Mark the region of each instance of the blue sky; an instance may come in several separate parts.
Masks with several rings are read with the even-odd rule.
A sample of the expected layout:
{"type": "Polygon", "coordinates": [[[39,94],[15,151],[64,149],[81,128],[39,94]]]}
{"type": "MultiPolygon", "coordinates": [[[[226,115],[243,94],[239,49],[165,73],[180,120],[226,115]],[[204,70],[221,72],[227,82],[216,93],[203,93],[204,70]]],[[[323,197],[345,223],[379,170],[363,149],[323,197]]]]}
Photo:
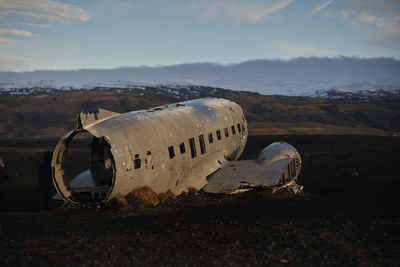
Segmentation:
{"type": "Polygon", "coordinates": [[[89,0],[85,1],[73,0],[69,1],[37,0],[0,0],[0,70],[11,70],[16,71],[46,69],[112,68],[124,66],[150,66],[169,65],[192,62],[211,62],[225,64],[234,63],[254,59],[287,59],[312,56],[323,57],[351,56],[360,57],[393,57],[400,60],[400,1],[338,0],[219,0],[89,0]]]}

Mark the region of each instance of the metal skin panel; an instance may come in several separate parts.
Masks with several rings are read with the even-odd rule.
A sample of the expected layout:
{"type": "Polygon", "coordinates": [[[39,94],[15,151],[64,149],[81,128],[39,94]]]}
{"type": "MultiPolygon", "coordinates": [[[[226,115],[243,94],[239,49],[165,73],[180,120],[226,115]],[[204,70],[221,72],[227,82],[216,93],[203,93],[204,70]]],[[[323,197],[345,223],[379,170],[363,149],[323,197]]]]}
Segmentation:
{"type": "Polygon", "coordinates": [[[302,192],[302,186],[296,184],[297,178],[299,174],[301,166],[301,157],[297,150],[289,144],[282,142],[276,142],[263,149],[259,154],[257,160],[246,160],[231,162],[225,162],[219,171],[212,174],[208,177],[209,183],[202,189],[209,193],[235,193],[257,187],[269,187],[275,190],[288,187],[295,193],[302,192]]]}
{"type": "Polygon", "coordinates": [[[258,158],[257,159],[257,163],[261,165],[265,165],[287,158],[297,158],[300,162],[301,165],[301,159],[300,155],[296,149],[292,146],[289,144],[282,142],[276,142],[263,149],[259,154],[258,158]]]}
{"type": "Polygon", "coordinates": [[[136,111],[123,114],[110,113],[110,117],[98,116],[102,118],[97,121],[95,116],[85,116],[90,119],[89,124],[82,115],[78,117],[78,128],[66,138],[61,139],[56,147],[52,164],[54,172],[54,180],[58,193],[66,199],[72,201],[71,193],[63,181],[61,163],[62,159],[55,159],[66,150],[67,144],[77,132],[84,130],[99,138],[103,136],[110,146],[115,165],[115,169],[112,188],[105,201],[128,194],[134,190],[144,186],[149,186],[154,192],[159,193],[170,190],[177,195],[191,187],[201,189],[207,182],[206,177],[220,168],[220,163],[226,159],[235,160],[242,154],[247,140],[247,124],[240,106],[233,102],[225,99],[205,98],[155,108],[145,111],[136,111]],[[192,159],[190,151],[189,138],[194,138],[197,156],[192,159]],[[199,142],[199,135],[204,135],[206,153],[202,154],[199,142]],[[135,157],[138,153],[141,164],[141,168],[135,169],[135,157]],[[185,144],[186,152],[182,155],[178,147],[181,143],[185,144]],[[171,160],[168,147],[174,147],[174,156],[171,160]],[[209,132],[213,134],[213,143],[209,144],[208,137],[209,132]],[[216,131],[221,130],[221,140],[217,140],[216,131]],[[224,128],[228,129],[229,137],[225,137],[224,128]],[[235,135],[232,134],[231,125],[235,127],[235,135]],[[237,128],[238,122],[242,128],[240,133],[237,128]]]}
{"type": "Polygon", "coordinates": [[[292,158],[287,158],[277,161],[272,164],[265,165],[265,166],[258,164],[256,160],[246,160],[231,162],[227,162],[221,169],[221,170],[209,176],[209,183],[202,189],[209,193],[231,193],[242,187],[248,188],[252,188],[260,186],[272,186],[276,185],[281,176],[284,169],[288,164],[292,158]]]}
{"type": "Polygon", "coordinates": [[[137,189],[147,186],[157,194],[170,191],[176,195],[193,188],[211,193],[235,193],[249,190],[256,187],[270,188],[274,191],[279,189],[288,188],[295,193],[302,192],[302,187],[296,183],[301,167],[301,156],[293,146],[283,142],[274,143],[262,150],[256,160],[236,161],[244,150],[247,140],[247,123],[241,107],[235,103],[225,99],[205,98],[121,114],[101,109],[95,113],[79,113],[76,129],[70,132],[59,141],[53,154],[53,182],[59,194],[66,200],[73,202],[87,201],[80,194],[88,194],[99,201],[105,201],[124,196],[137,189]],[[92,167],[97,165],[92,162],[91,168],[71,181],[66,181],[63,169],[66,151],[72,138],[81,132],[88,132],[94,136],[92,147],[97,151],[104,151],[103,159],[95,162],[106,166],[105,155],[112,169],[108,168],[106,177],[92,167]],[[184,144],[185,152],[181,152],[181,145],[184,144]],[[191,143],[195,149],[194,156],[192,152],[191,143]],[[220,130],[220,140],[216,132],[220,130]],[[211,132],[212,142],[208,139],[211,132]],[[97,150],[99,143],[103,145],[97,150]],[[111,184],[101,184],[105,181],[111,184]]]}
{"type": "Polygon", "coordinates": [[[74,130],[69,132],[63,137],[60,140],[57,144],[54,151],[51,165],[52,165],[53,184],[57,192],[65,199],[71,201],[70,196],[71,198],[71,193],[65,185],[64,180],[64,172],[62,164],[64,159],[65,152],[68,148],[68,144],[76,133],[74,130]]]}

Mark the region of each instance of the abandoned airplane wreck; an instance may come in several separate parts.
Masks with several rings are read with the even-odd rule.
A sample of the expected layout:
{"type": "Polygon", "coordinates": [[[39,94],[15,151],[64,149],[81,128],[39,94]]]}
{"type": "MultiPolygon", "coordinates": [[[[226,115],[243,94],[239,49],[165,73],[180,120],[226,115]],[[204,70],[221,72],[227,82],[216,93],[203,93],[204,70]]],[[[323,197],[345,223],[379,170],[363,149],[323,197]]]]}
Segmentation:
{"type": "Polygon", "coordinates": [[[273,190],[288,188],[296,193],[303,189],[296,183],[301,167],[301,158],[296,149],[287,143],[280,142],[271,144],[261,151],[257,159],[251,160],[238,160],[246,145],[248,129],[242,108],[237,104],[229,100],[217,98],[205,98],[166,105],[145,110],[135,111],[121,114],[101,109],[94,113],[78,113],[76,128],[65,135],[57,144],[52,158],[53,183],[58,193],[66,201],[79,204],[104,202],[124,196],[137,189],[147,186],[158,194],[170,191],[176,195],[193,188],[210,193],[234,193],[249,190],[256,187],[265,187],[273,190]],[[73,159],[67,157],[69,146],[73,138],[83,133],[91,134],[90,157],[88,170],[75,177],[68,177],[65,173],[66,161],[73,159]]]}

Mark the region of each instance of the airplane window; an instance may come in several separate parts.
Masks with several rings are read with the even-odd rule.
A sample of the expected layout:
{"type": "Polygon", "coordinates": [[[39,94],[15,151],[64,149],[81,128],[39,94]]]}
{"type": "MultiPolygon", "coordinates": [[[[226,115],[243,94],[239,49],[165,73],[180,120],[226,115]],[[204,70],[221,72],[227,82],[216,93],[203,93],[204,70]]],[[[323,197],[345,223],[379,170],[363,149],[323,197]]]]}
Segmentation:
{"type": "Polygon", "coordinates": [[[231,126],[232,134],[235,135],[236,134],[235,127],[234,125],[231,126]]]}
{"type": "Polygon", "coordinates": [[[197,154],[196,153],[195,141],[194,138],[190,138],[189,141],[191,152],[191,156],[192,158],[196,157],[197,154]]]}
{"type": "Polygon", "coordinates": [[[209,133],[208,135],[208,139],[210,144],[213,143],[213,137],[212,133],[209,133]]]}
{"type": "Polygon", "coordinates": [[[134,160],[134,169],[139,169],[141,166],[141,160],[138,158],[134,160]]]}
{"type": "Polygon", "coordinates": [[[221,140],[221,134],[220,130],[218,130],[216,131],[217,137],[218,138],[216,139],[221,140]]]}
{"type": "Polygon", "coordinates": [[[185,145],[186,144],[182,143],[179,145],[181,154],[184,154],[186,152],[185,147],[185,145]]]}
{"type": "Polygon", "coordinates": [[[200,146],[201,154],[205,154],[206,153],[206,149],[205,145],[204,136],[202,135],[199,136],[199,140],[200,146]]]}
{"type": "Polygon", "coordinates": [[[225,136],[225,137],[229,137],[229,133],[227,128],[224,128],[225,136]]]}
{"type": "Polygon", "coordinates": [[[237,125],[238,132],[240,133],[241,132],[241,128],[239,122],[237,125]]]}
{"type": "Polygon", "coordinates": [[[174,158],[175,154],[174,155],[174,150],[173,146],[169,146],[171,147],[168,147],[169,155],[170,159],[174,158]]]}

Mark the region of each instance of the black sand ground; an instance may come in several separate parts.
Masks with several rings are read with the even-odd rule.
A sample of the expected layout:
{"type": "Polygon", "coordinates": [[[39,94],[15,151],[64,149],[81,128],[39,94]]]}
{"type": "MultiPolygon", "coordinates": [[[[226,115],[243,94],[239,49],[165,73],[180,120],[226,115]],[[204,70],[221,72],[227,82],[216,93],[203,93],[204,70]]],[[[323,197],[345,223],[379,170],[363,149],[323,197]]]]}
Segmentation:
{"type": "Polygon", "coordinates": [[[285,140],[300,150],[303,160],[303,168],[298,182],[305,186],[305,193],[299,197],[282,192],[274,194],[261,191],[229,196],[212,195],[182,196],[155,207],[143,207],[132,213],[122,213],[109,208],[75,209],[61,207],[49,212],[39,213],[36,183],[40,151],[48,149],[54,145],[54,141],[0,141],[0,156],[5,160],[10,177],[9,192],[0,204],[0,265],[7,266],[36,265],[51,266],[100,265],[250,265],[398,265],[400,257],[400,216],[398,207],[400,184],[400,137],[355,136],[251,136],[243,158],[255,157],[262,148],[274,141],[285,140]]]}

